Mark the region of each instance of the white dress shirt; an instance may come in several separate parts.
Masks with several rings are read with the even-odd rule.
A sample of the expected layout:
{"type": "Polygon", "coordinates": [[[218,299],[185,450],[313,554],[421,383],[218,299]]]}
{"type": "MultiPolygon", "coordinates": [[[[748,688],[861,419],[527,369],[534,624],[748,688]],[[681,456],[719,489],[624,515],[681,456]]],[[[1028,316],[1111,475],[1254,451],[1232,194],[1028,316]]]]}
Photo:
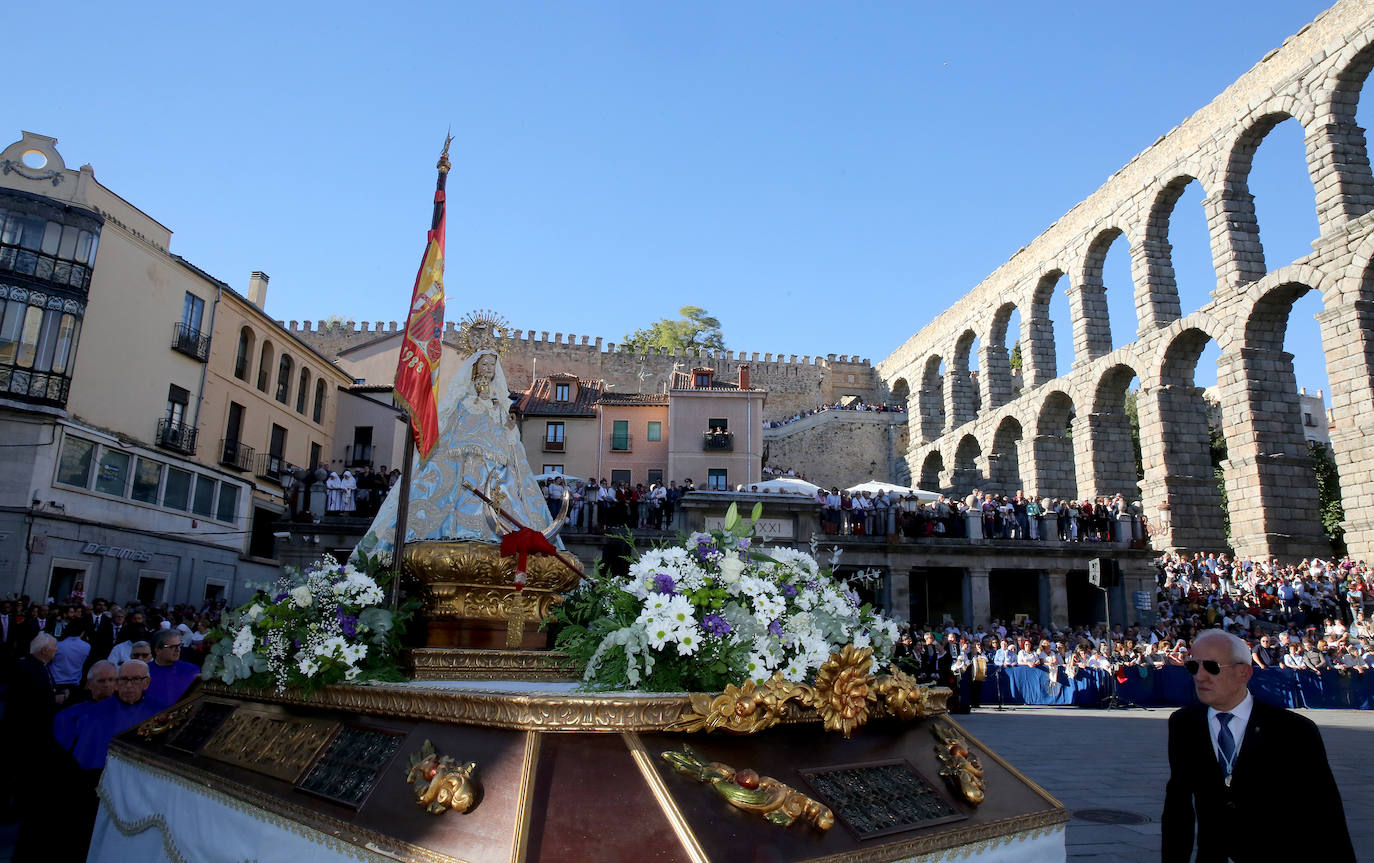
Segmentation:
{"type": "MultiPolygon", "coordinates": [[[[1235,740],[1235,747],[1232,760],[1232,770],[1241,750],[1245,729],[1250,717],[1254,702],[1253,696],[1248,692],[1243,700],[1228,712],[1233,715],[1227,726],[1235,740]]],[[[1217,739],[1221,728],[1221,723],[1217,716],[1222,711],[1209,707],[1207,712],[1210,736],[1214,752],[1219,764],[1221,763],[1220,747],[1217,739]]]]}

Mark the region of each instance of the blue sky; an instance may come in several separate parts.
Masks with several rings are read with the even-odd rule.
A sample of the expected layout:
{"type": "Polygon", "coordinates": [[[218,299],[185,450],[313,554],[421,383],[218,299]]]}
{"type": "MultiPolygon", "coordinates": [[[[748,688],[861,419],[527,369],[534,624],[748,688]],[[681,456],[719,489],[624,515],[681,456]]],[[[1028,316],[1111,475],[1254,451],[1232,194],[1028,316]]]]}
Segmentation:
{"type": "MultiPolygon", "coordinates": [[[[609,342],[690,302],[718,316],[731,349],[791,354],[857,354],[878,361],[1093,190],[1134,155],[1209,100],[1328,5],[1308,0],[1162,1],[1145,6],[1108,3],[737,3],[361,4],[70,4],[55,28],[7,44],[9,135],[24,129],[54,136],[68,164],[92,163],[99,180],[174,230],[173,250],[244,291],[255,268],[272,275],[268,312],[281,319],[395,320],[404,314],[429,218],[434,162],[447,127],[454,130],[448,236],[449,316],[491,307],[521,329],[602,336],[609,342]]],[[[1258,152],[1253,184],[1267,257],[1284,262],[1307,252],[1317,229],[1299,129],[1291,120],[1272,133],[1258,152]]],[[[1214,284],[1196,186],[1176,210],[1174,241],[1185,312],[1202,304],[1214,284]]],[[[1326,388],[1325,369],[1312,349],[1319,301],[1309,296],[1296,307],[1289,333],[1300,386],[1326,388]]],[[[1123,241],[1110,253],[1105,275],[1117,344],[1130,339],[1129,257],[1123,241]]],[[[1057,331],[1067,334],[1067,303],[1059,297],[1057,331]]]]}

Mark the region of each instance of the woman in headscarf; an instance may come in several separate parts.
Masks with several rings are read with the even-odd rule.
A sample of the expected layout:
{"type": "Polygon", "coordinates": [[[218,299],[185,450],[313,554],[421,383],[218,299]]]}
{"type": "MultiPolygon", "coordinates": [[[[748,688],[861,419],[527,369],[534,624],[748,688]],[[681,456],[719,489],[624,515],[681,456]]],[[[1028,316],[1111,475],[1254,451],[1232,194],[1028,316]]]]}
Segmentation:
{"type": "MultiPolygon", "coordinates": [[[[499,544],[501,533],[514,528],[502,519],[497,532],[489,521],[486,505],[465,486],[465,482],[500,500],[501,507],[530,529],[543,530],[553,524],[545,498],[528,464],[509,405],[506,380],[494,350],[480,350],[466,358],[454,374],[437,408],[441,426],[435,447],[411,478],[406,542],[429,540],[471,540],[499,544]]],[[[398,494],[389,494],[354,554],[390,554],[394,549],[398,494]]]]}
{"type": "Polygon", "coordinates": [[[340,510],[345,513],[351,513],[356,511],[356,500],[357,482],[350,470],[345,470],[340,482],[340,510]]]}
{"type": "Polygon", "coordinates": [[[327,498],[326,509],[329,514],[335,514],[343,510],[343,488],[342,481],[337,472],[331,471],[326,482],[327,498]]]}

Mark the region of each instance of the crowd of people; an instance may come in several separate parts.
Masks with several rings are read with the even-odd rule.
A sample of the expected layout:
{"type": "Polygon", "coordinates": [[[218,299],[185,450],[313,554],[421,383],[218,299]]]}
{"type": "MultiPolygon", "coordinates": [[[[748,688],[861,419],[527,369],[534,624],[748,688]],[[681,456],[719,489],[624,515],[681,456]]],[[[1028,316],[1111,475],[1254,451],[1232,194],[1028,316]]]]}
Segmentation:
{"type": "Polygon", "coordinates": [[[675,480],[667,482],[633,483],[626,481],[609,482],[605,477],[599,481],[570,479],[558,476],[540,482],[551,514],[556,518],[560,514],[566,494],[568,510],[566,523],[576,530],[592,533],[603,533],[623,528],[666,531],[677,530],[678,504],[684,495],[697,490],[693,480],[688,477],[680,487],[675,480]]]}
{"type": "Polygon", "coordinates": [[[0,727],[13,752],[11,767],[19,781],[3,783],[0,812],[21,822],[13,859],[83,859],[98,805],[95,791],[111,739],[176,702],[199,677],[206,634],[218,621],[224,602],[209,602],[201,607],[140,604],[113,605],[98,597],[89,604],[76,592],[63,603],[0,599],[0,684],[5,691],[0,727]]]}

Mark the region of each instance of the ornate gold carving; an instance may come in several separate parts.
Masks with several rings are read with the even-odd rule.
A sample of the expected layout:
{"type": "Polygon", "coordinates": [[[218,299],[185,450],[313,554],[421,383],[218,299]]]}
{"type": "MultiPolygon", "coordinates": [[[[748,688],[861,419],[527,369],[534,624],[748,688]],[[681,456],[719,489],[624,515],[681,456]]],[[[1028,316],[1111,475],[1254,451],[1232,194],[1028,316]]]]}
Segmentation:
{"type": "Polygon", "coordinates": [[[801,707],[814,709],[827,730],[840,732],[847,738],[872,716],[883,715],[876,701],[881,697],[887,714],[905,721],[943,713],[950,690],[920,685],[902,672],[878,677],[870,676],[872,648],[857,649],[848,644],[842,651],[832,656],[818,671],[814,685],[789,682],[779,672],[761,685],[749,680],[741,687],[729,686],[719,695],[692,693],[687,695],[693,711],[668,728],[674,731],[720,730],[748,734],[763,730],[782,721],[790,701],[801,707]]]}
{"type": "Polygon", "coordinates": [[[145,721],[138,726],[137,732],[138,736],[144,739],[149,739],[162,736],[180,726],[195,710],[198,702],[193,701],[161,713],[145,721]]]}
{"type": "Polygon", "coordinates": [[[574,681],[580,679],[575,667],[565,654],[538,650],[500,650],[469,648],[418,648],[409,651],[409,662],[415,680],[513,680],[574,681]]]}
{"type": "Polygon", "coordinates": [[[479,792],[475,775],[478,766],[476,762],[470,761],[460,765],[452,756],[439,756],[430,740],[426,738],[420,750],[410,756],[407,782],[412,783],[417,803],[429,813],[437,815],[452,810],[465,813],[471,810],[476,803],[479,792]]]}
{"type": "Polygon", "coordinates": [[[201,755],[282,780],[295,783],[323,746],[339,723],[331,720],[311,719],[282,715],[279,710],[252,705],[244,705],[232,714],[201,749],[201,755]]]}
{"type": "Polygon", "coordinates": [[[965,742],[938,724],[932,724],[931,731],[938,742],[934,749],[942,764],[940,775],[945,778],[947,783],[968,802],[974,805],[980,804],[985,800],[986,788],[983,768],[976,755],[971,752],[965,742]]]}
{"type": "Polygon", "coordinates": [[[670,824],[683,850],[687,855],[688,863],[710,863],[706,854],[683,812],[668,790],[663,777],[653,763],[652,758],[637,734],[625,731],[622,737],[633,760],[640,772],[641,776],[649,787],[663,814],[670,824]]]}
{"type": "Polygon", "coordinates": [[[516,560],[512,557],[502,557],[498,545],[477,542],[420,541],[406,544],[404,552],[404,571],[429,585],[425,611],[431,619],[476,618],[506,622],[518,608],[523,619],[541,621],[548,618],[554,605],[562,602],[561,594],[578,584],[581,574],[553,557],[537,554],[528,555],[523,589],[516,588],[516,560]]]}
{"type": "Polygon", "coordinates": [[[684,744],[682,751],[666,751],[660,755],[679,772],[708,784],[730,804],[742,810],[759,814],[772,823],[788,826],[799,818],[813,824],[821,830],[828,830],[834,823],[834,816],[831,810],[820,803],[772,777],[761,776],[752,769],[736,770],[731,766],[718,762],[707,763],[689,746],[684,744]]]}

